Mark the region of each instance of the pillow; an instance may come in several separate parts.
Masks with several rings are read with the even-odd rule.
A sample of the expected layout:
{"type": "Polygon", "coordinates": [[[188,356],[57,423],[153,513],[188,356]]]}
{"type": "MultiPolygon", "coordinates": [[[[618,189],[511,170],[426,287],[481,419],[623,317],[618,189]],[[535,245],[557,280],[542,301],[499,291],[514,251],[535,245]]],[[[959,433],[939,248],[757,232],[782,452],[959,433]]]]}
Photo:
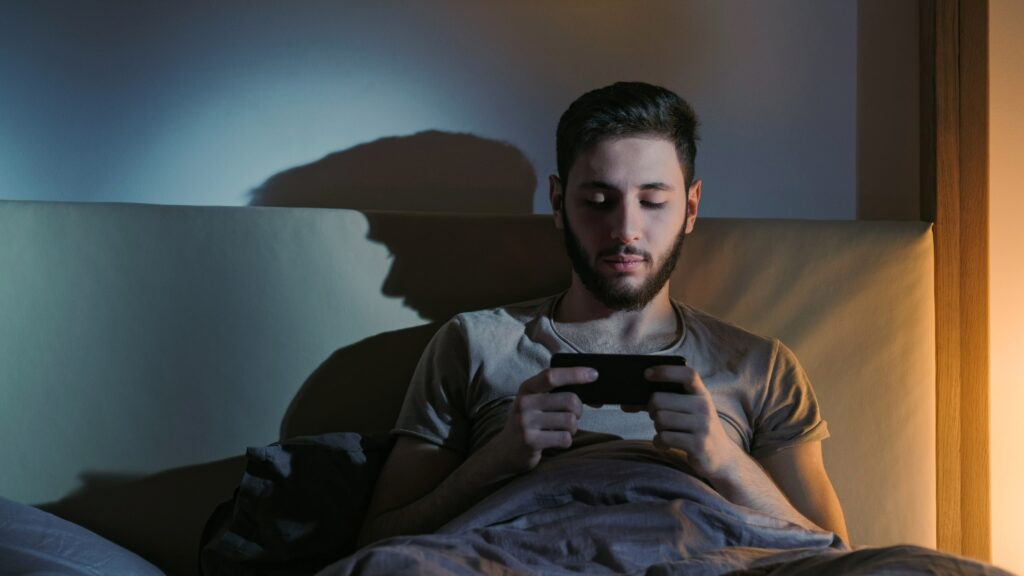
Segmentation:
{"type": "Polygon", "coordinates": [[[247,449],[246,470],[232,500],[220,506],[208,522],[200,555],[201,568],[204,575],[312,574],[328,564],[353,552],[375,481],[393,445],[393,439],[385,434],[332,433],[316,436],[299,437],[264,447],[247,449]]]}
{"type": "Polygon", "coordinates": [[[0,573],[7,575],[31,574],[35,575],[50,574],[94,576],[107,575],[160,576],[164,573],[139,556],[80,526],[39,509],[0,497],[0,573]]]}

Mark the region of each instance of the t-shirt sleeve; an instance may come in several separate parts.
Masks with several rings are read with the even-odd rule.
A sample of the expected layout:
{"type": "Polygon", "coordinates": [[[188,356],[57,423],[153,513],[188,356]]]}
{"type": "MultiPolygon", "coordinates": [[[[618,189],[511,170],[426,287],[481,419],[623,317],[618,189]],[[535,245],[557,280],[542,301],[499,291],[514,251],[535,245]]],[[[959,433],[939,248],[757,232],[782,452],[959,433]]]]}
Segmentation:
{"type": "Polygon", "coordinates": [[[409,386],[398,418],[392,434],[416,437],[436,445],[462,452],[468,451],[470,439],[470,423],[467,417],[466,400],[469,381],[469,357],[464,330],[456,317],[443,325],[429,342],[420,359],[409,386]]]}
{"type": "Polygon", "coordinates": [[[777,340],[772,340],[774,349],[763,401],[754,425],[751,455],[756,458],[766,456],[797,444],[826,439],[830,436],[826,421],[822,419],[816,398],[807,376],[793,352],[777,340]]]}

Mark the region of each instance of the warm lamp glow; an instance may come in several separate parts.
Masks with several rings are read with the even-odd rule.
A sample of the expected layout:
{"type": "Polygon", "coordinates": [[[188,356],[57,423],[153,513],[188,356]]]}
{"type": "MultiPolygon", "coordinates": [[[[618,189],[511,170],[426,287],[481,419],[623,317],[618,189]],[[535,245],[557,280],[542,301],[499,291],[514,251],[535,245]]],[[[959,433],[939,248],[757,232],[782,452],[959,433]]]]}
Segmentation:
{"type": "Polygon", "coordinates": [[[1020,518],[1024,517],[1024,453],[1019,445],[1024,433],[1024,289],[1024,189],[1024,122],[1024,69],[1019,65],[1024,59],[1024,3],[1014,0],[991,0],[989,6],[990,46],[990,403],[992,559],[995,564],[1017,573],[1024,573],[1024,538],[1020,526],[1020,518]]]}

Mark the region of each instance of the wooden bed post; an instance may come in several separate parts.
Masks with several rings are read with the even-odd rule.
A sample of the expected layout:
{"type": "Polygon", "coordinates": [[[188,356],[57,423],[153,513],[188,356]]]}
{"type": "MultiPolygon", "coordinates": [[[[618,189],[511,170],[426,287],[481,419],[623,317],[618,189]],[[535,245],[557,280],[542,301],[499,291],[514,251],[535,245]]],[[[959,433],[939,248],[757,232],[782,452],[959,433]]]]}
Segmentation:
{"type": "Polygon", "coordinates": [[[991,559],[988,376],[988,0],[921,0],[921,161],[922,219],[935,221],[936,326],[937,330],[937,536],[939,549],[987,561],[991,559]]]}

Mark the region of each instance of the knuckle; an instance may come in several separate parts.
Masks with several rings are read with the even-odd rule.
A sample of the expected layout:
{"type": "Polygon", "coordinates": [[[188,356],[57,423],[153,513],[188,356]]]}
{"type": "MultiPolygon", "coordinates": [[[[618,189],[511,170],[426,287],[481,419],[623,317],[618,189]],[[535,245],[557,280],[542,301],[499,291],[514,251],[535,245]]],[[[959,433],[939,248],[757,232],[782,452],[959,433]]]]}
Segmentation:
{"type": "Polygon", "coordinates": [[[537,436],[536,432],[528,429],[524,429],[521,437],[524,444],[531,447],[535,444],[537,436]]]}
{"type": "Polygon", "coordinates": [[[528,429],[529,419],[525,413],[520,412],[515,415],[515,420],[517,424],[520,429],[524,430],[528,429]]]}

